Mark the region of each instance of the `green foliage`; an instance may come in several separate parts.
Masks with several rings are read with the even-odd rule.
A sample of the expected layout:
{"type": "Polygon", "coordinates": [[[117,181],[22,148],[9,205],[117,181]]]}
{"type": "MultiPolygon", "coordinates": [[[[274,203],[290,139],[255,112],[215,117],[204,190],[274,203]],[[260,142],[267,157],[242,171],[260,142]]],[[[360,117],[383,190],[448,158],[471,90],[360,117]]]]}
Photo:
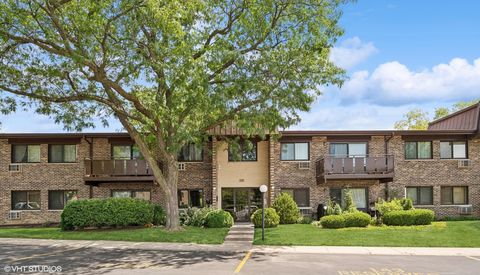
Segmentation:
{"type": "Polygon", "coordinates": [[[345,227],[366,227],[370,224],[371,220],[371,216],[366,213],[358,211],[357,212],[349,213],[345,213],[340,216],[344,216],[345,222],[345,227]]]}
{"type": "Polygon", "coordinates": [[[344,215],[329,215],[321,218],[320,221],[321,226],[324,228],[334,229],[341,228],[345,227],[345,220],[344,215]]]}
{"type": "Polygon", "coordinates": [[[155,225],[165,225],[166,223],[166,213],[162,206],[158,205],[153,205],[153,219],[152,223],[155,225]]]}
{"type": "Polygon", "coordinates": [[[399,210],[403,210],[403,206],[401,202],[401,200],[394,198],[395,199],[393,199],[389,201],[380,200],[382,201],[376,203],[375,205],[376,209],[380,214],[382,216],[389,212],[399,210]]]}
{"type": "Polygon", "coordinates": [[[152,223],[154,216],[154,207],[147,201],[138,199],[126,198],[110,198],[106,199],[97,199],[77,200],[69,202],[65,207],[61,215],[61,228],[64,230],[82,229],[86,227],[119,226],[124,226],[143,225],[148,223],[152,223]]]}
{"type": "Polygon", "coordinates": [[[417,108],[418,109],[413,109],[408,112],[404,115],[404,119],[399,121],[395,122],[394,127],[395,129],[400,130],[424,130],[428,128],[429,119],[428,116],[428,112],[426,112],[422,110],[417,108]]]}
{"type": "Polygon", "coordinates": [[[298,218],[296,223],[301,224],[311,224],[313,222],[313,218],[309,216],[302,216],[298,218]]]}
{"type": "Polygon", "coordinates": [[[384,224],[394,226],[400,226],[421,225],[426,225],[430,224],[434,219],[434,213],[432,210],[424,209],[415,209],[413,210],[399,210],[391,211],[385,214],[382,218],[384,224]]]}
{"type": "Polygon", "coordinates": [[[414,209],[412,200],[409,198],[405,198],[401,200],[401,204],[403,208],[403,210],[410,210],[414,209]]]}
{"type": "Polygon", "coordinates": [[[335,212],[334,207],[335,209],[335,204],[329,199],[327,203],[327,207],[325,213],[327,215],[334,215],[335,212]]]}
{"type": "Polygon", "coordinates": [[[272,206],[276,211],[280,218],[280,224],[291,224],[296,223],[300,215],[299,210],[297,205],[289,193],[280,193],[276,198],[272,206]]]}
{"type": "Polygon", "coordinates": [[[206,216],[205,219],[205,226],[209,228],[217,228],[230,227],[233,225],[234,221],[232,215],[228,212],[220,209],[216,209],[218,210],[209,211],[206,216]]]}
{"type": "Polygon", "coordinates": [[[206,225],[206,221],[207,215],[211,212],[216,210],[215,208],[211,207],[205,207],[203,208],[192,208],[187,212],[191,215],[187,217],[187,218],[183,224],[185,225],[201,227],[206,225]]]}
{"type": "Polygon", "coordinates": [[[358,211],[356,207],[355,203],[353,199],[352,194],[350,190],[347,190],[345,193],[345,207],[343,210],[344,213],[353,213],[358,211]]]}
{"type": "Polygon", "coordinates": [[[333,214],[336,215],[341,215],[343,211],[342,210],[340,204],[335,204],[333,211],[333,214]]]}
{"type": "MultiPolygon", "coordinates": [[[[280,217],[274,208],[265,208],[264,223],[265,221],[265,228],[270,228],[277,227],[280,222],[280,217]]],[[[251,220],[255,227],[260,228],[262,227],[262,209],[258,209],[252,214],[251,219],[251,220]]]]}

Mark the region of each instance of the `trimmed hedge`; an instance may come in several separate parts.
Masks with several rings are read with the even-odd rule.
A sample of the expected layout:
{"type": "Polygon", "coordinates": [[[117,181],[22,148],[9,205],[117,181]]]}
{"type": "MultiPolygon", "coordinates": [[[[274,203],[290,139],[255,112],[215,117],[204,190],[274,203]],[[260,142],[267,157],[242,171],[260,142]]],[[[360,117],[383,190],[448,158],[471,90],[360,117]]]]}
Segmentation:
{"type": "Polygon", "coordinates": [[[320,221],[321,226],[324,228],[336,229],[345,227],[345,220],[344,215],[329,215],[321,218],[320,221]]]}
{"type": "Polygon", "coordinates": [[[166,223],[166,213],[164,209],[159,205],[153,205],[153,219],[152,223],[155,225],[165,225],[166,223]]]}
{"type": "Polygon", "coordinates": [[[300,213],[297,205],[291,195],[287,193],[280,193],[276,198],[272,206],[276,211],[280,218],[280,224],[295,224],[300,216],[300,213]]]}
{"type": "MultiPolygon", "coordinates": [[[[265,208],[265,215],[264,219],[265,223],[265,228],[270,228],[277,227],[280,222],[280,216],[279,216],[274,208],[265,208]]],[[[262,209],[258,209],[252,214],[251,219],[251,220],[255,227],[260,228],[262,227],[262,209]]]]}
{"type": "Polygon", "coordinates": [[[234,221],[232,216],[229,212],[219,209],[217,210],[211,211],[206,215],[205,220],[205,226],[211,228],[217,228],[230,227],[232,226],[234,221]]]}
{"type": "Polygon", "coordinates": [[[385,214],[382,218],[383,223],[387,225],[398,226],[422,225],[429,225],[434,219],[434,213],[432,210],[424,209],[415,209],[411,210],[402,210],[392,211],[385,214]]]}
{"type": "Polygon", "coordinates": [[[71,201],[65,207],[61,215],[61,226],[62,230],[67,230],[82,229],[86,227],[98,227],[107,226],[109,227],[143,225],[148,224],[153,222],[154,214],[154,208],[150,202],[144,200],[129,198],[109,198],[107,199],[91,199],[71,201]]]}
{"type": "Polygon", "coordinates": [[[345,227],[366,227],[370,224],[371,220],[371,216],[368,214],[363,212],[357,211],[359,212],[350,213],[346,213],[342,214],[345,220],[345,227]]]}

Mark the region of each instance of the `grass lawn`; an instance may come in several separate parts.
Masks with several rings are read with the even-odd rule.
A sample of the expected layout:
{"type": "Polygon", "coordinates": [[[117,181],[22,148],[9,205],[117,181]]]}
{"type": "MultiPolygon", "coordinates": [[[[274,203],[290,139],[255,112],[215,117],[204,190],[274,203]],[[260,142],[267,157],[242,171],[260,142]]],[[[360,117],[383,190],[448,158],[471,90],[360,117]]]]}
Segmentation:
{"type": "Polygon", "coordinates": [[[323,229],[314,225],[306,224],[279,225],[277,228],[265,229],[265,241],[261,241],[261,229],[256,229],[254,244],[259,245],[283,245],[340,246],[388,246],[405,247],[409,246],[416,247],[480,247],[480,221],[457,221],[435,222],[431,225],[425,226],[389,227],[385,226],[381,227],[354,228],[334,229],[323,229]]]}
{"type": "Polygon", "coordinates": [[[169,232],[161,228],[152,228],[97,230],[77,231],[62,231],[58,228],[0,228],[0,238],[23,238],[46,239],[86,240],[103,240],[149,242],[172,242],[187,243],[210,244],[219,244],[223,243],[225,237],[228,232],[228,228],[212,228],[184,227],[183,231],[173,232],[169,232]]]}

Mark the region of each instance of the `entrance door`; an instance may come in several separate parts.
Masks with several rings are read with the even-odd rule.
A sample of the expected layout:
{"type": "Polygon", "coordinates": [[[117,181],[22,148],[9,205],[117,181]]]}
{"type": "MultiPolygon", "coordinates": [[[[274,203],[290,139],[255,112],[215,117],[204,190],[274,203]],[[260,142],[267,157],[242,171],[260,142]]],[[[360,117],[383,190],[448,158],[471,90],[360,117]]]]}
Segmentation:
{"type": "Polygon", "coordinates": [[[261,207],[261,192],[256,188],[222,188],[222,209],[223,209],[231,213],[235,220],[236,221],[249,221],[252,213],[256,210],[261,207]]]}

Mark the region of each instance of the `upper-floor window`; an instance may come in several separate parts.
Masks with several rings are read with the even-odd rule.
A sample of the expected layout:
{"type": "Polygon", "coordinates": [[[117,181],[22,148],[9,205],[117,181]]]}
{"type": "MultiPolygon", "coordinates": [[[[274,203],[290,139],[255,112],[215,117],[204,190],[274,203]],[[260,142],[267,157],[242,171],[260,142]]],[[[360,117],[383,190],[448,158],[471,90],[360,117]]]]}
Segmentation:
{"type": "Polygon", "coordinates": [[[405,159],[432,159],[432,142],[430,141],[407,141],[409,142],[405,142],[405,159]]]}
{"type": "Polygon", "coordinates": [[[406,197],[411,199],[413,204],[416,205],[432,205],[433,203],[433,188],[431,187],[407,187],[406,190],[406,197]]]}
{"type": "Polygon", "coordinates": [[[229,161],[257,161],[257,143],[255,142],[243,142],[238,144],[238,146],[234,146],[230,145],[228,151],[228,157],[229,161]]]}
{"type": "Polygon", "coordinates": [[[11,162],[14,163],[36,163],[40,162],[40,145],[12,145],[12,149],[11,162]]]}
{"type": "Polygon", "coordinates": [[[76,146],[75,144],[71,145],[63,144],[59,145],[55,144],[56,145],[50,144],[49,146],[49,150],[48,154],[49,158],[48,161],[51,163],[71,163],[76,162],[76,146]]]}
{"type": "Polygon", "coordinates": [[[142,157],[140,152],[137,146],[135,145],[112,145],[112,159],[119,160],[120,160],[141,159],[142,157]]]}
{"type": "Polygon", "coordinates": [[[456,187],[448,186],[442,186],[441,189],[441,204],[444,205],[461,205],[468,204],[468,187],[464,186],[454,186],[456,187]]]}
{"type": "Polygon", "coordinates": [[[329,152],[330,155],[337,157],[365,157],[367,154],[367,143],[365,142],[353,142],[351,143],[330,143],[329,152]]]}
{"type": "Polygon", "coordinates": [[[281,146],[281,160],[309,160],[309,143],[305,142],[301,142],[303,143],[282,143],[281,146]]]}
{"type": "Polygon", "coordinates": [[[41,200],[40,191],[12,191],[11,194],[11,209],[14,210],[40,210],[41,206],[41,200]]]}
{"type": "Polygon", "coordinates": [[[112,193],[112,197],[119,198],[135,198],[147,200],[150,200],[151,196],[151,192],[147,190],[113,190],[112,193]]]}
{"type": "Polygon", "coordinates": [[[445,159],[466,159],[467,157],[467,148],[466,141],[444,141],[440,142],[440,158],[445,159]]]}
{"type": "Polygon", "coordinates": [[[78,199],[77,198],[77,191],[71,190],[50,190],[48,194],[48,208],[52,210],[62,210],[69,201],[78,199]]]}
{"type": "Polygon", "coordinates": [[[192,143],[190,144],[184,145],[181,149],[178,155],[178,161],[186,162],[191,161],[202,161],[203,159],[203,151],[202,147],[192,143]]]}

